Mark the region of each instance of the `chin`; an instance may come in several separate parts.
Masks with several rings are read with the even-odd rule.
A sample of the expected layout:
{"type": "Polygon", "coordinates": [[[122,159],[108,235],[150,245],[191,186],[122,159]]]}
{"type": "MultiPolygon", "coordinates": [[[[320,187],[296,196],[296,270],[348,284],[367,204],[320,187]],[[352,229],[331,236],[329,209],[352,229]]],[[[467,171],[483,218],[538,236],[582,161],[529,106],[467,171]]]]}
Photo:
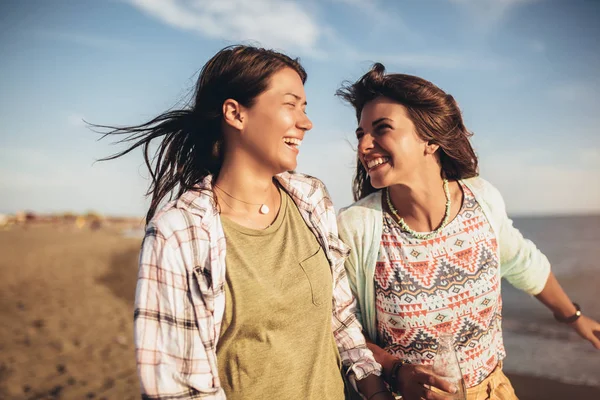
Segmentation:
{"type": "Polygon", "coordinates": [[[284,162],[280,163],[280,167],[278,172],[276,174],[284,172],[293,171],[297,168],[297,162],[293,161],[295,162],[284,162]]]}
{"type": "Polygon", "coordinates": [[[377,176],[377,175],[373,177],[369,176],[370,182],[372,187],[376,189],[382,189],[391,185],[391,182],[387,182],[390,180],[383,176],[377,176]]]}
{"type": "Polygon", "coordinates": [[[389,185],[386,185],[377,180],[372,180],[371,182],[371,186],[376,189],[382,189],[388,186],[389,185]]]}
{"type": "Polygon", "coordinates": [[[298,164],[297,159],[295,156],[293,159],[287,160],[284,163],[285,167],[286,165],[286,170],[294,170],[296,169],[298,164]]]}

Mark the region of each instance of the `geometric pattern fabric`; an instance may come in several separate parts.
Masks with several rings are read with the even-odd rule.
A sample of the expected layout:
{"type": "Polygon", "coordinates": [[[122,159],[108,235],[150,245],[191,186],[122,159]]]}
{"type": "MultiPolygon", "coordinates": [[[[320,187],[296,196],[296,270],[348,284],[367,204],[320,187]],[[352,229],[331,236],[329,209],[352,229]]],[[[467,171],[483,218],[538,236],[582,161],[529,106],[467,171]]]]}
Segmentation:
{"type": "Polygon", "coordinates": [[[378,344],[391,354],[418,364],[432,365],[437,348],[437,338],[442,331],[453,335],[460,365],[467,387],[475,386],[486,378],[505,356],[501,326],[501,316],[502,306],[496,236],[471,191],[461,184],[464,195],[463,203],[457,216],[434,238],[425,240],[417,238],[402,230],[390,214],[384,211],[383,231],[374,278],[375,284],[378,344]]]}

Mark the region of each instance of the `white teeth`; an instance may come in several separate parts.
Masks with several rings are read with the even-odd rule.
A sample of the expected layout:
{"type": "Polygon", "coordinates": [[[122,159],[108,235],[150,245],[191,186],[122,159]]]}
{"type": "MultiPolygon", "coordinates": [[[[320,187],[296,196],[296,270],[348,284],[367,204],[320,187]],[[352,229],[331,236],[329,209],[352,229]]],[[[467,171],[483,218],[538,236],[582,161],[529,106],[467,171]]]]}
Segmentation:
{"type": "Polygon", "coordinates": [[[287,137],[283,139],[286,144],[291,145],[298,147],[300,147],[302,142],[302,140],[295,138],[287,137]]]}
{"type": "Polygon", "coordinates": [[[368,169],[371,169],[377,166],[389,161],[389,157],[382,157],[367,161],[367,165],[368,169]]]}

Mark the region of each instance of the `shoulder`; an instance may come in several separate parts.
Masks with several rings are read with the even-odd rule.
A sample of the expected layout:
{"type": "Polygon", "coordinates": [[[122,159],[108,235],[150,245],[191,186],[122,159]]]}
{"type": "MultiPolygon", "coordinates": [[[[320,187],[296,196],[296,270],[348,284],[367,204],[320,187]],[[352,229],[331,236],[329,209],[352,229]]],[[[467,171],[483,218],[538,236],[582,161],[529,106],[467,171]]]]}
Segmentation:
{"type": "Polygon", "coordinates": [[[381,203],[381,190],[371,194],[362,199],[359,200],[349,206],[340,209],[338,218],[341,220],[350,220],[356,218],[360,218],[365,216],[369,214],[380,213],[382,212],[381,203]]]}
{"type": "Polygon", "coordinates": [[[382,210],[381,201],[381,192],[377,191],[347,207],[341,209],[338,214],[337,220],[340,233],[346,237],[355,235],[359,232],[371,231],[381,219],[382,210]]]}
{"type": "Polygon", "coordinates": [[[168,242],[174,247],[178,247],[183,243],[188,242],[193,239],[202,239],[207,236],[204,227],[206,221],[203,221],[203,216],[193,212],[193,210],[179,207],[179,200],[174,200],[164,205],[156,214],[148,224],[146,228],[146,237],[153,236],[161,239],[166,242],[168,242]]]}
{"type": "Polygon", "coordinates": [[[314,194],[321,193],[329,198],[325,184],[319,179],[313,176],[293,171],[277,174],[277,178],[286,186],[298,191],[305,196],[309,197],[314,194]]]}
{"type": "Polygon", "coordinates": [[[473,192],[478,201],[483,201],[493,210],[499,208],[504,209],[505,206],[503,198],[499,190],[491,183],[480,176],[462,180],[473,192]]]}
{"type": "Polygon", "coordinates": [[[299,208],[315,211],[319,214],[326,213],[332,213],[335,220],[335,213],[333,203],[325,184],[319,179],[309,175],[295,172],[286,172],[275,176],[282,187],[292,198],[299,208]]]}

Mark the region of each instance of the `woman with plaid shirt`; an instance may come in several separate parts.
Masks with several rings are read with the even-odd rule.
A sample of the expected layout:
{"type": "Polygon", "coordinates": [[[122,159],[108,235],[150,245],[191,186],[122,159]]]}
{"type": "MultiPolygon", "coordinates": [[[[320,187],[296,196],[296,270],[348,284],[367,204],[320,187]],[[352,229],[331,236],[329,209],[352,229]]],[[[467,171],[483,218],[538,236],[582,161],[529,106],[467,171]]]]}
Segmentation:
{"type": "Polygon", "coordinates": [[[346,371],[347,381],[369,399],[392,399],[380,377],[381,369],[366,344],[354,312],[356,305],[345,276],[344,261],[350,251],[338,238],[335,212],[324,185],[318,179],[291,172],[296,168],[299,146],[312,125],[306,114],[305,71],[298,62],[279,52],[246,46],[234,46],[221,50],[202,68],[193,101],[188,109],[169,111],[144,124],[125,128],[109,127],[109,134],[125,134],[132,147],[110,158],[119,157],[142,145],[152,177],[151,204],[147,217],[147,229],[141,251],[135,305],[135,336],[136,356],[143,399],[256,399],[260,398],[343,399],[345,390],[341,370],[346,371]],[[151,140],[161,138],[153,167],[148,155],[151,140]],[[178,195],[156,212],[160,202],[175,189],[178,195]]]}

